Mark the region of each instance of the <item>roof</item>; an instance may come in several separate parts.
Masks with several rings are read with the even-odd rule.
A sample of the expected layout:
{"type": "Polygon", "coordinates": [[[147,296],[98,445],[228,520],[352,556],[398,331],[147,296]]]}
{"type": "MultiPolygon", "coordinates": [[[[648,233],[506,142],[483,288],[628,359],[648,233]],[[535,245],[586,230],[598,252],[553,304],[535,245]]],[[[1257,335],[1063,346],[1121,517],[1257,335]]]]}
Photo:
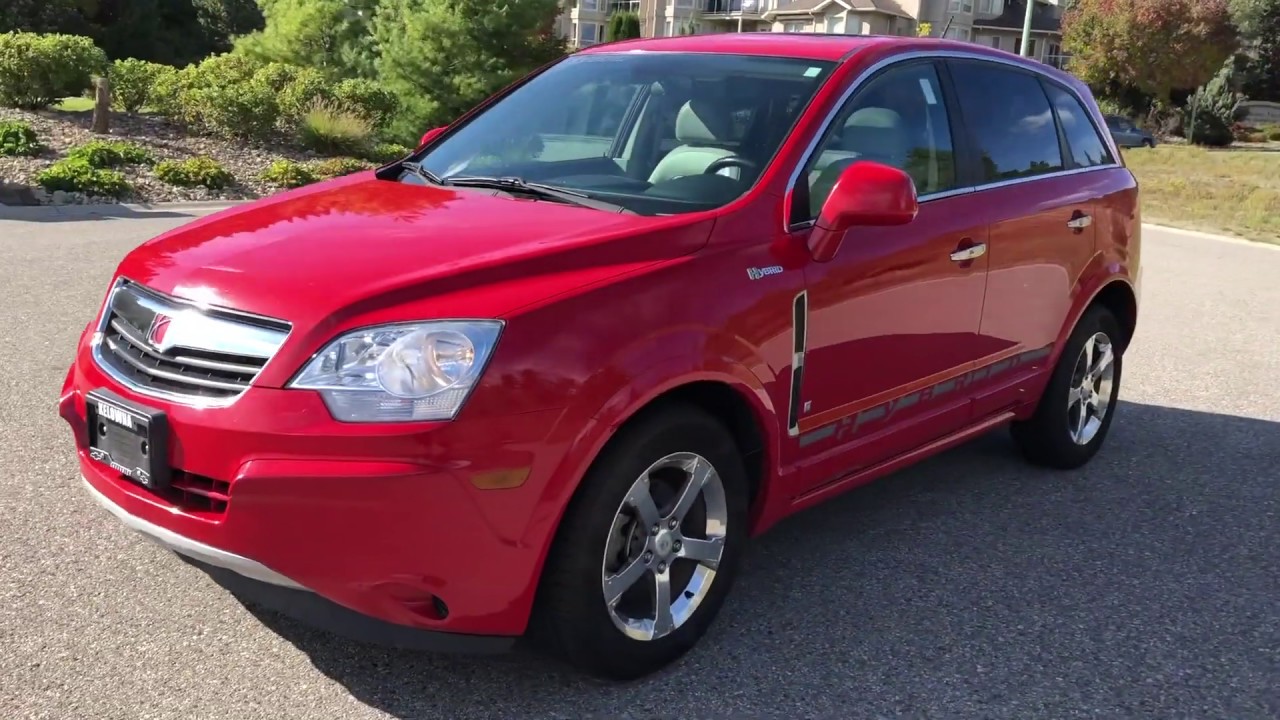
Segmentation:
{"type": "Polygon", "coordinates": [[[767,16],[794,14],[815,14],[834,4],[850,10],[865,12],[876,12],[913,19],[895,0],[790,0],[777,8],[766,13],[767,16]]]}
{"type": "Polygon", "coordinates": [[[805,33],[780,33],[752,32],[748,33],[723,33],[628,40],[594,45],[577,52],[581,54],[646,51],[661,52],[689,52],[781,56],[803,59],[837,61],[860,49],[904,41],[910,38],[887,36],[869,36],[805,33]]]}
{"type": "MultiPolygon", "coordinates": [[[[1004,9],[1001,15],[991,18],[974,18],[973,27],[999,28],[1003,29],[1022,30],[1024,25],[1026,8],[1025,0],[1007,0],[1004,5],[1004,9]]],[[[1054,16],[1052,7],[1042,0],[1037,0],[1032,19],[1032,28],[1033,32],[1060,33],[1061,29],[1060,19],[1054,16]]]]}

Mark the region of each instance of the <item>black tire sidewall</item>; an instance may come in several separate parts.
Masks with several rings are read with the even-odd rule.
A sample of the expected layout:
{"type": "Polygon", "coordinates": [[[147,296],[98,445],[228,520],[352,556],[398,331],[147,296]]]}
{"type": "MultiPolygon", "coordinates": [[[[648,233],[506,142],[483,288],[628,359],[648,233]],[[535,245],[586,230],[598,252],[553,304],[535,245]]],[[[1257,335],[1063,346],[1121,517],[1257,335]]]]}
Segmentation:
{"type": "Polygon", "coordinates": [[[540,612],[544,614],[562,655],[573,664],[595,674],[618,679],[630,679],[654,672],[686,653],[705,634],[731,589],[747,537],[747,479],[741,455],[731,435],[720,423],[697,408],[669,408],[639,420],[614,439],[585,476],[581,488],[568,509],[547,566],[549,586],[540,612]],[[604,547],[618,509],[634,481],[657,460],[675,452],[694,452],[711,462],[724,485],[729,516],[722,558],[707,596],[686,623],[664,638],[645,642],[626,637],[614,624],[602,597],[601,576],[604,547]]]}
{"type": "Polygon", "coordinates": [[[1123,360],[1123,334],[1117,319],[1106,308],[1094,307],[1085,313],[1073,331],[1058,361],[1035,414],[1029,421],[1014,425],[1014,434],[1028,456],[1037,463],[1068,469],[1078,467],[1088,462],[1101,449],[1118,409],[1118,397],[1121,384],[1123,360]],[[1097,433],[1087,444],[1079,445],[1072,439],[1069,425],[1068,401],[1073,372],[1086,342],[1099,331],[1105,333],[1112,343],[1114,372],[1107,412],[1097,433]]]}

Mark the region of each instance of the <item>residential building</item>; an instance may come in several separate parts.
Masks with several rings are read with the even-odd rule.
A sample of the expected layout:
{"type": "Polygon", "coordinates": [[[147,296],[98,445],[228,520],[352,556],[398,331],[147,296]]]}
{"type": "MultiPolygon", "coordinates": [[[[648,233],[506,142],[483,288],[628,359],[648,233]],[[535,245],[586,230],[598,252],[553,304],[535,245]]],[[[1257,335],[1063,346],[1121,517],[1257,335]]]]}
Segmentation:
{"type": "MultiPolygon", "coordinates": [[[[920,0],[919,21],[931,23],[931,35],[972,42],[1021,54],[1022,34],[1028,0],[920,0]]],[[[1035,2],[1028,56],[1061,68],[1064,61],[1061,49],[1061,24],[1062,2],[1058,0],[1029,0],[1035,2]]]]}
{"type": "Polygon", "coordinates": [[[1028,56],[1061,68],[1065,59],[1061,51],[1061,6],[1070,0],[564,0],[559,32],[577,49],[603,41],[610,14],[627,10],[639,14],[644,37],[658,37],[697,33],[732,32],[780,32],[897,35],[908,36],[917,34],[920,23],[929,23],[931,35],[972,42],[1020,54],[1026,2],[1035,2],[1028,56]]]}

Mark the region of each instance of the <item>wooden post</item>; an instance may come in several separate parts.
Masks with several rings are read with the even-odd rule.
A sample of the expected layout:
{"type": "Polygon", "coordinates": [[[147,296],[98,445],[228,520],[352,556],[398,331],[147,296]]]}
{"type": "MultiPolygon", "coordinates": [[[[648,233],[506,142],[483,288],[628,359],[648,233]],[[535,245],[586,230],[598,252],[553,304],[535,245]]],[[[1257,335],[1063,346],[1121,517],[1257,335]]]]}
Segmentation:
{"type": "Polygon", "coordinates": [[[91,132],[98,134],[108,134],[110,130],[109,126],[111,97],[108,77],[98,77],[94,79],[95,99],[95,106],[93,112],[91,132]]]}

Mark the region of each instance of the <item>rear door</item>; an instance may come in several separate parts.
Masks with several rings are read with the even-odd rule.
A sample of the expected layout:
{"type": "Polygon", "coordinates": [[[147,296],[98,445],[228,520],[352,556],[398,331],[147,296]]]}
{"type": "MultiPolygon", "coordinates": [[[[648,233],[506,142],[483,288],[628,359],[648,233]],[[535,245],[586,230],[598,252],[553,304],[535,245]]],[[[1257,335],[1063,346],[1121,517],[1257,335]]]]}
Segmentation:
{"type": "Polygon", "coordinates": [[[949,61],[968,141],[978,157],[977,184],[972,200],[984,207],[990,230],[988,239],[989,273],[979,333],[995,351],[980,364],[971,382],[974,419],[993,415],[1026,400],[1024,383],[1042,369],[1070,310],[1079,279],[1095,254],[1095,213],[1108,184],[1104,174],[1089,174],[1095,169],[1115,165],[1075,94],[1033,70],[1001,62],[969,59],[949,61]]]}

